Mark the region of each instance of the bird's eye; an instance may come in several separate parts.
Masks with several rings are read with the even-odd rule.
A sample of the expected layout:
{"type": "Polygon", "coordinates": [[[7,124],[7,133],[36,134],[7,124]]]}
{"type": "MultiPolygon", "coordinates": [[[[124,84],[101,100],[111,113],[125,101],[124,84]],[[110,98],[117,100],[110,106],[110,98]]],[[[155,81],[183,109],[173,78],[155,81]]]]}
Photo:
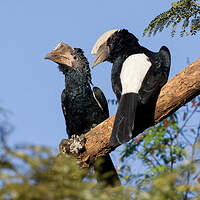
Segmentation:
{"type": "Polygon", "coordinates": [[[75,55],[74,57],[75,61],[77,58],[75,55]]]}

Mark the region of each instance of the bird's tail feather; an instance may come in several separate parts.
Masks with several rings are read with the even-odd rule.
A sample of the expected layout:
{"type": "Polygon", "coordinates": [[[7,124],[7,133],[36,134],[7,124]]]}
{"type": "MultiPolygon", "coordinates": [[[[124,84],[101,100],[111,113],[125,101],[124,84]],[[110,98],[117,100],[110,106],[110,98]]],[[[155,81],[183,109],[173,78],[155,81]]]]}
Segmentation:
{"type": "Polygon", "coordinates": [[[111,146],[116,146],[120,144],[124,143],[128,141],[132,138],[132,132],[134,128],[135,114],[139,99],[139,95],[136,93],[127,93],[123,95],[122,95],[120,100],[116,115],[113,128],[112,133],[110,140],[111,146]]]}
{"type": "Polygon", "coordinates": [[[120,185],[120,180],[117,173],[110,156],[111,155],[107,154],[105,156],[98,158],[94,166],[95,173],[98,182],[102,182],[107,185],[113,186],[120,185]]]}

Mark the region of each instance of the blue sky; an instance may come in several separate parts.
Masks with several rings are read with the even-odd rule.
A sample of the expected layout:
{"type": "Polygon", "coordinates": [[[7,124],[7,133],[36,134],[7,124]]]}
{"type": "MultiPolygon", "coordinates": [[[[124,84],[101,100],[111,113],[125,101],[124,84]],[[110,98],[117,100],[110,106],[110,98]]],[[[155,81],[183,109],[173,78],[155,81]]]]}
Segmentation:
{"type": "MultiPolygon", "coordinates": [[[[60,96],[64,86],[64,76],[58,70],[56,64],[47,60],[44,60],[44,56],[54,48],[59,42],[63,42],[67,43],[73,47],[79,47],[83,49],[91,65],[94,58],[90,53],[93,45],[100,35],[108,30],[125,28],[136,35],[139,38],[140,44],[154,51],[158,51],[161,46],[165,45],[170,49],[172,56],[172,63],[170,77],[172,77],[187,65],[187,58],[192,62],[196,60],[199,56],[199,41],[198,36],[180,38],[178,34],[171,38],[169,28],[153,37],[142,36],[143,30],[154,17],[170,8],[171,4],[170,0],[161,1],[155,0],[150,1],[142,0],[138,1],[130,0],[119,1],[113,0],[107,0],[96,1],[92,0],[76,1],[61,0],[55,1],[49,0],[37,1],[17,0],[19,1],[1,0],[0,5],[1,32],[0,43],[1,62],[0,71],[0,106],[13,112],[9,116],[10,122],[14,125],[15,129],[9,139],[11,144],[20,143],[28,143],[45,145],[57,148],[61,139],[66,137],[64,118],[62,114],[60,102],[60,96]]],[[[111,88],[110,79],[111,63],[103,63],[97,67],[92,71],[93,83],[102,89],[108,99],[115,98],[111,88]]],[[[110,114],[114,114],[117,107],[110,105],[110,114]]]]}

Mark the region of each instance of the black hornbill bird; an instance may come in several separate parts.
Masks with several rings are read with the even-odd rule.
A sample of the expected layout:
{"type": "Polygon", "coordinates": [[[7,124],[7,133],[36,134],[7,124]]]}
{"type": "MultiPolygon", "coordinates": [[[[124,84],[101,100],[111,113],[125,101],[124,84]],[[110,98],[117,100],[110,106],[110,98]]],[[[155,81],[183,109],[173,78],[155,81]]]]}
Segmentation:
{"type": "Polygon", "coordinates": [[[138,130],[140,132],[147,128],[147,124],[151,124],[154,116],[155,106],[159,93],[162,87],[167,81],[169,73],[171,61],[170,53],[167,47],[163,46],[160,48],[159,52],[153,52],[140,45],[137,38],[131,33],[124,29],[106,31],[99,39],[98,39],[93,48],[91,53],[96,55],[93,67],[102,62],[107,61],[113,63],[111,77],[112,87],[119,103],[113,128],[110,141],[112,146],[116,146],[123,143],[127,142],[138,134],[138,130]]]}
{"type": "MultiPolygon", "coordinates": [[[[91,88],[91,75],[88,61],[83,52],[80,48],[74,48],[64,43],[59,43],[57,47],[44,58],[54,61],[58,66],[59,70],[64,74],[65,78],[65,88],[62,93],[61,98],[62,108],[66,123],[66,129],[70,139],[74,135],[78,135],[85,134],[95,126],[99,124],[109,117],[109,113],[107,101],[102,91],[97,87],[93,87],[93,91],[91,88]]],[[[103,157],[100,166],[95,168],[95,172],[97,172],[97,177],[99,181],[104,181],[106,184],[111,185],[119,184],[119,179],[109,154],[103,157]],[[110,173],[110,175],[106,175],[106,171],[110,173]]]]}

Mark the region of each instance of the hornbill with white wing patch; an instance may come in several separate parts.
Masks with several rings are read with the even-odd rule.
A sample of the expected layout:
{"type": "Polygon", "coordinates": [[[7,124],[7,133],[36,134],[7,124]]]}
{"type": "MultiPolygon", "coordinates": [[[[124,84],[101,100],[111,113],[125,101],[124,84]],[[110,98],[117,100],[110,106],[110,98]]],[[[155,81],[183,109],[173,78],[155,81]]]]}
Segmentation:
{"type": "MultiPolygon", "coordinates": [[[[65,119],[67,132],[70,138],[74,135],[78,135],[79,136],[88,132],[95,126],[99,124],[109,117],[109,114],[107,101],[102,91],[97,87],[93,87],[93,91],[91,88],[91,75],[88,61],[83,52],[80,48],[74,48],[64,43],[59,43],[57,47],[45,57],[45,58],[53,61],[58,64],[58,68],[64,74],[65,78],[65,88],[62,93],[61,98],[63,112],[65,119]]],[[[119,184],[119,179],[109,154],[103,157],[100,166],[94,169],[97,172],[97,176],[100,181],[106,182],[106,184],[111,185],[119,184]],[[107,172],[110,172],[109,176],[107,172]]]]}
{"type": "Polygon", "coordinates": [[[160,90],[167,81],[169,73],[171,61],[170,53],[167,47],[163,46],[160,48],[159,52],[153,52],[140,45],[137,38],[131,33],[124,29],[120,30],[115,29],[106,32],[98,39],[93,48],[91,53],[96,55],[93,67],[102,62],[107,61],[113,63],[111,77],[112,87],[119,103],[113,128],[110,141],[112,147],[126,142],[137,135],[133,133],[136,131],[137,133],[143,131],[147,124],[151,124],[154,116],[155,106],[160,90]]]}

